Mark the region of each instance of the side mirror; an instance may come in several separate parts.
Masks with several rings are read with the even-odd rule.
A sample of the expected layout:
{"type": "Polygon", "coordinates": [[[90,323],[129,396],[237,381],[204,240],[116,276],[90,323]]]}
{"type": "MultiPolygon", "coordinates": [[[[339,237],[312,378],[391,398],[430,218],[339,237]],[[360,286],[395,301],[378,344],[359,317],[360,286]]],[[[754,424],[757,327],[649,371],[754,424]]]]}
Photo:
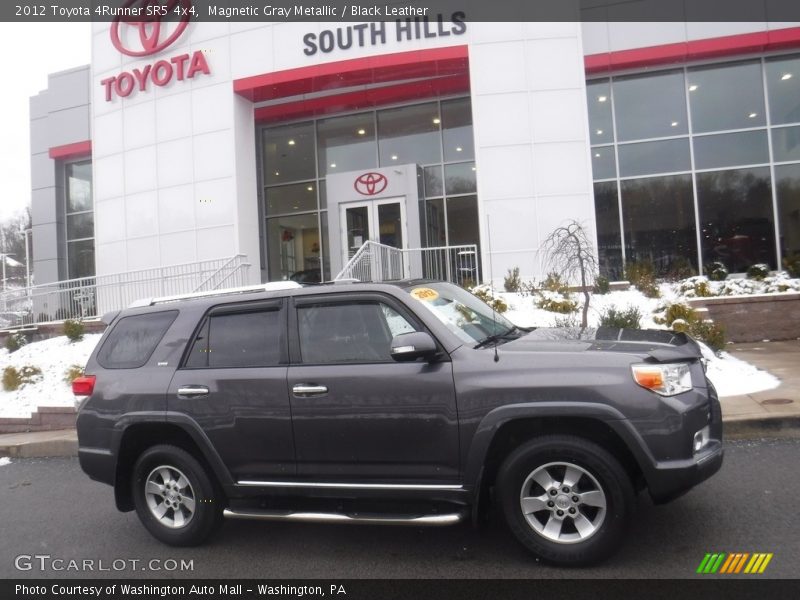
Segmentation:
{"type": "Polygon", "coordinates": [[[431,361],[437,355],[437,347],[435,342],[431,335],[426,332],[412,332],[397,335],[392,340],[390,349],[390,353],[393,359],[398,362],[407,362],[414,361],[420,358],[431,361]]]}

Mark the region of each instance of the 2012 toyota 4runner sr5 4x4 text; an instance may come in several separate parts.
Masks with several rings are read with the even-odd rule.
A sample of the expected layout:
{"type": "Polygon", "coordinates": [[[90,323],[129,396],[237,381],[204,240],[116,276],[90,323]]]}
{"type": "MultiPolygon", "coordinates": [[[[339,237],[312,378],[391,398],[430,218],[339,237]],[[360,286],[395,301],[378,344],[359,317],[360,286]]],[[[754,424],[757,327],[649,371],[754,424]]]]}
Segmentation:
{"type": "Polygon", "coordinates": [[[468,292],[450,283],[419,280],[394,283],[301,286],[291,282],[194,298],[151,300],[103,318],[109,326],[72,390],[83,398],[77,421],[81,467],[93,479],[113,485],[118,509],[136,512],[152,535],[170,545],[195,545],[206,540],[223,518],[444,525],[482,516],[491,507],[497,508],[518,540],[542,559],[562,565],[588,564],[606,557],[620,544],[638,492],[646,489],[656,502],[670,501],[719,470],[723,459],[721,411],[715,390],[705,376],[698,345],[683,333],[597,329],[570,337],[570,330],[518,328],[468,292]]]}

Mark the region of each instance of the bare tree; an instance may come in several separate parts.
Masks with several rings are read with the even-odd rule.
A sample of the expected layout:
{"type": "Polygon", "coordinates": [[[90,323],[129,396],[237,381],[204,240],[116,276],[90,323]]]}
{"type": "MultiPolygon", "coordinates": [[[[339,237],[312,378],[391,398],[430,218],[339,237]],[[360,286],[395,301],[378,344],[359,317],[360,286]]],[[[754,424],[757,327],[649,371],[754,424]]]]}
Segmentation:
{"type": "Polygon", "coordinates": [[[580,222],[571,219],[566,225],[556,228],[546,239],[542,245],[547,268],[557,273],[566,283],[571,283],[579,279],[584,298],[581,327],[585,329],[588,325],[588,312],[590,300],[590,289],[594,282],[597,274],[598,264],[597,256],[590,237],[580,222]]]}

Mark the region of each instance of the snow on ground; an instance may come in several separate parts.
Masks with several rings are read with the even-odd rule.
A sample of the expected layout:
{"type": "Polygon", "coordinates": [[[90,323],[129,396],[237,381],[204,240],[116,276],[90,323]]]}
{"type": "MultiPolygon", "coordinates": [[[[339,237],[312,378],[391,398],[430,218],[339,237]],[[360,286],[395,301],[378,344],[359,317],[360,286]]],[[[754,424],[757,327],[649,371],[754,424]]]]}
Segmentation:
{"type": "Polygon", "coordinates": [[[8,457],[0,457],[0,466],[4,466],[9,464],[11,463],[11,459],[8,457]]]}
{"type": "MultiPolygon", "coordinates": [[[[714,384],[720,396],[742,395],[775,388],[780,385],[780,380],[768,373],[725,352],[716,355],[703,345],[705,358],[707,359],[707,375],[714,384]]],[[[637,290],[617,291],[602,295],[592,295],[588,315],[588,327],[599,327],[600,315],[612,306],[622,310],[635,305],[642,315],[641,324],[643,329],[665,329],[664,325],[657,324],[653,320],[654,312],[667,304],[682,301],[681,295],[674,285],[665,284],[661,286],[662,299],[649,299],[637,290]]],[[[579,301],[578,311],[570,316],[546,311],[536,307],[537,296],[523,296],[517,293],[495,292],[508,304],[509,308],[504,315],[515,324],[525,327],[552,327],[562,323],[568,316],[579,327],[583,298],[582,294],[573,294],[572,298],[579,301]]]]}
{"type": "Polygon", "coordinates": [[[83,367],[102,334],[87,334],[81,341],[73,343],[63,336],[31,343],[11,354],[4,348],[0,349],[0,374],[7,366],[13,366],[18,369],[24,366],[35,366],[42,370],[42,377],[40,381],[25,385],[15,391],[8,392],[0,388],[0,418],[28,417],[40,406],[75,406],[75,399],[70,387],[64,380],[66,371],[74,364],[83,367]]]}

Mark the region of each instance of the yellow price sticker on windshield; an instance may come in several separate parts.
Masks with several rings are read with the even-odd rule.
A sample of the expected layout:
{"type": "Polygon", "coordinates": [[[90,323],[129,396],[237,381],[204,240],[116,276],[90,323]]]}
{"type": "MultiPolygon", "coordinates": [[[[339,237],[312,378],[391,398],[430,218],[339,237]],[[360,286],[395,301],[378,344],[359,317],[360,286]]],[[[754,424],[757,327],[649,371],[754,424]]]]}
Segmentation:
{"type": "Polygon", "coordinates": [[[437,299],[439,296],[438,292],[433,289],[429,288],[415,288],[410,292],[411,296],[418,300],[431,302],[437,299]]]}

